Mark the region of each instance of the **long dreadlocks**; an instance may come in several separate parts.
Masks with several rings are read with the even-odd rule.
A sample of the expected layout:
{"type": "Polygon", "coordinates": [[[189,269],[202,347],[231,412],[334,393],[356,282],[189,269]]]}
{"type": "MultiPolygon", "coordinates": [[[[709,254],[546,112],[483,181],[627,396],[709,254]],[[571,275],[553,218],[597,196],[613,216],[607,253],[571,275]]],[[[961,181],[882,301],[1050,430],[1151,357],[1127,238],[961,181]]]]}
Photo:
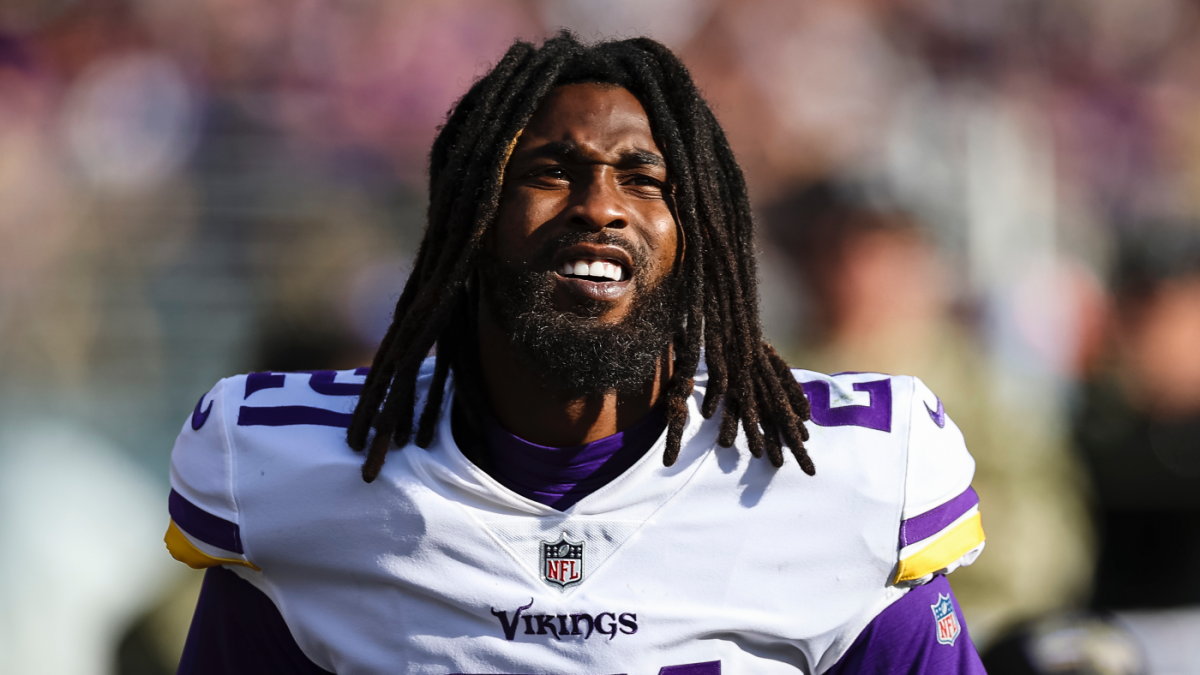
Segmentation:
{"type": "MultiPolygon", "coordinates": [[[[679,264],[686,306],[673,334],[674,369],[665,390],[667,441],[663,461],[668,467],[677,460],[699,360],[704,357],[710,374],[700,413],[710,419],[724,401],[718,444],[732,447],[740,423],[752,454],[781,467],[785,444],[808,475],[816,472],[803,444],[808,437],[809,402],[784,361],[762,338],[758,312],[753,222],[744,178],[724,134],[681,61],[662,44],[647,38],[602,42],[587,47],[566,30],[539,48],[518,40],[487,75],[475,83],[454,108],[431,148],[428,223],[411,275],[397,303],[393,321],[378,350],[348,430],[348,444],[357,450],[369,449],[361,472],[368,483],[378,476],[391,443],[403,448],[412,437],[418,371],[436,342],[436,361],[428,396],[417,426],[415,444],[426,448],[432,441],[450,369],[459,382],[482,382],[473,314],[478,304],[471,280],[479,265],[484,239],[499,210],[504,168],[516,138],[549,93],[561,85],[588,82],[615,84],[629,90],[645,108],[656,143],[665,152],[675,216],[688,249],[679,264]]],[[[456,386],[456,404],[476,429],[486,402],[482,386],[456,386]]]]}

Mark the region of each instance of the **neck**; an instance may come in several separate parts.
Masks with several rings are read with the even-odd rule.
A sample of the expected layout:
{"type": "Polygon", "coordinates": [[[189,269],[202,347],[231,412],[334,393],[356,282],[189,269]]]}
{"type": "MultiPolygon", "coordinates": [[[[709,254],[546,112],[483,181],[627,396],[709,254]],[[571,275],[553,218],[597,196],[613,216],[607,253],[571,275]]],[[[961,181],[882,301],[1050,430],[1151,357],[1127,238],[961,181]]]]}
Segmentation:
{"type": "Polygon", "coordinates": [[[480,363],[492,411],[503,427],[520,438],[536,444],[553,447],[567,447],[580,445],[604,438],[629,428],[648,414],[658,401],[666,380],[661,363],[654,377],[635,393],[610,392],[582,397],[569,394],[547,382],[546,378],[527,367],[510,339],[491,318],[488,312],[481,308],[479,319],[480,363]]]}

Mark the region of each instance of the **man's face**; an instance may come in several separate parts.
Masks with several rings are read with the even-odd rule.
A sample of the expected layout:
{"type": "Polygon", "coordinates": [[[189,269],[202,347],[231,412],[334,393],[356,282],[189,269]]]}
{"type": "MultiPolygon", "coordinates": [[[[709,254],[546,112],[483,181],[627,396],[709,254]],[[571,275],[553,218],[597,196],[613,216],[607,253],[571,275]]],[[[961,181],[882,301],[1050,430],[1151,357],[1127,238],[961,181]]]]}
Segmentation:
{"type": "Polygon", "coordinates": [[[651,377],[670,339],[678,305],[674,270],[677,254],[677,227],[667,202],[667,170],[662,154],[654,141],[647,116],[639,101],[625,89],[608,85],[582,84],[562,86],[550,94],[523,132],[507,166],[499,213],[488,246],[483,289],[491,314],[531,363],[561,386],[582,394],[637,387],[651,377]]]}
{"type": "Polygon", "coordinates": [[[610,85],[582,84],[562,86],[550,94],[520,137],[506,170],[502,200],[490,247],[493,258],[505,266],[547,273],[553,281],[554,308],[595,316],[605,322],[616,322],[628,314],[636,295],[661,281],[674,267],[677,242],[676,224],[665,199],[667,171],[661,152],[653,140],[647,115],[638,100],[628,90],[610,85]],[[619,276],[619,280],[607,279],[604,275],[619,276]],[[583,241],[561,245],[576,238],[583,241]]]}

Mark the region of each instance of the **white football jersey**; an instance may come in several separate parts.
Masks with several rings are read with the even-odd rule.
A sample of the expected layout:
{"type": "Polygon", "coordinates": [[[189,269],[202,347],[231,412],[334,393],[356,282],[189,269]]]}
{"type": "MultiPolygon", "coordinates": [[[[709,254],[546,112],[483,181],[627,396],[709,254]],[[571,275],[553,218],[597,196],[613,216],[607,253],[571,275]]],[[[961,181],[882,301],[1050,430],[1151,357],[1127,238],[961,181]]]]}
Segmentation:
{"type": "MultiPolygon", "coordinates": [[[[818,472],[809,478],[791,458],[779,469],[749,455],[742,436],[731,449],[716,446],[719,415],[705,421],[698,411],[707,377],[699,372],[679,460],[669,468],[661,463],[665,436],[628,471],[563,512],[514,494],[464,457],[452,438],[448,401],[432,446],[392,450],[377,481],[364,484],[360,471],[364,456],[346,446],[345,431],[364,377],[360,371],[242,375],[223,380],[201,400],[172,452],[170,551],[192,567],[228,565],[273,600],[303,652],[318,666],[345,675],[376,673],[715,675],[722,673],[822,673],[834,665],[872,619],[916,584],[973,560],[983,545],[977,502],[967,499],[975,464],[937,397],[915,378],[863,373],[829,376],[797,370],[814,409],[807,448],[818,472]]],[[[418,389],[428,388],[433,362],[426,361],[418,389]]]]}

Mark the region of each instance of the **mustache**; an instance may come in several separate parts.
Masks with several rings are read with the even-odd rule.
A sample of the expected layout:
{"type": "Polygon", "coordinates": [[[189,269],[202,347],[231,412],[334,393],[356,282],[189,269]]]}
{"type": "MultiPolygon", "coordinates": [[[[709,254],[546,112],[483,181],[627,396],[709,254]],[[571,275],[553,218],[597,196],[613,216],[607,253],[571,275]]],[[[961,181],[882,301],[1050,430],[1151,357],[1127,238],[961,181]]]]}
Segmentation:
{"type": "Polygon", "coordinates": [[[547,241],[539,248],[532,260],[532,267],[550,269],[558,252],[569,246],[582,243],[616,246],[626,251],[629,255],[633,265],[632,275],[639,276],[645,273],[650,254],[645,246],[609,230],[605,230],[598,232],[589,232],[577,231],[565,233],[547,241]]]}

